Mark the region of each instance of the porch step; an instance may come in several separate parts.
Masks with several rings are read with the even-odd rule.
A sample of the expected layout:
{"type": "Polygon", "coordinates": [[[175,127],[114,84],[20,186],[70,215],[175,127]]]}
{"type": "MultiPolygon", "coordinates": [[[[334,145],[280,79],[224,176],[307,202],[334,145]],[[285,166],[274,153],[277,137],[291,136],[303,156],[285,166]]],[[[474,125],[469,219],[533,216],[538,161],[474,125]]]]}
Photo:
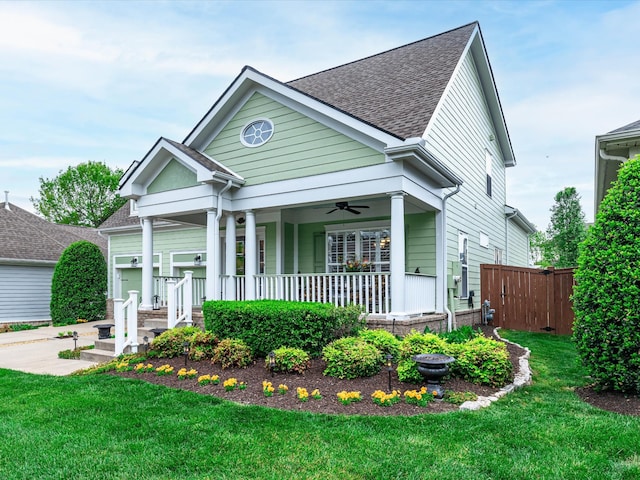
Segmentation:
{"type": "Polygon", "coordinates": [[[104,363],[113,360],[114,356],[114,351],[109,351],[95,348],[90,350],[82,350],[80,354],[80,359],[82,360],[99,363],[104,363]]]}

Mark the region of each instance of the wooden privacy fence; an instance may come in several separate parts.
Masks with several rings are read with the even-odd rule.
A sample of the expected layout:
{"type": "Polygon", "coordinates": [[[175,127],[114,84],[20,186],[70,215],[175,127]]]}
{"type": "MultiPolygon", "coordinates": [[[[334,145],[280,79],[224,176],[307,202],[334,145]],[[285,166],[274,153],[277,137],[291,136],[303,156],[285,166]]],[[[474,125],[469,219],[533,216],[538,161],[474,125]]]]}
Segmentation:
{"type": "Polygon", "coordinates": [[[488,299],[495,310],[493,325],[509,329],[537,332],[549,332],[557,334],[571,334],[574,317],[570,298],[574,286],[573,268],[557,269],[550,267],[546,269],[517,267],[502,265],[482,264],[481,269],[481,290],[483,297],[480,301],[488,299]]]}

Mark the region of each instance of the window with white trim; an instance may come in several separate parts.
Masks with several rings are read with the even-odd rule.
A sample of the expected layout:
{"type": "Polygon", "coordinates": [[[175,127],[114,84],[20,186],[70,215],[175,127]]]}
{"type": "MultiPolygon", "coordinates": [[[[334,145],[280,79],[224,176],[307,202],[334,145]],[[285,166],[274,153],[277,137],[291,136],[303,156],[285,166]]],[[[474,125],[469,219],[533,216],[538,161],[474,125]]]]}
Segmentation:
{"type": "Polygon", "coordinates": [[[463,232],[459,232],[459,256],[461,267],[461,279],[460,283],[461,287],[460,298],[467,298],[469,290],[468,287],[468,235],[463,232]]]}
{"type": "Polygon", "coordinates": [[[360,271],[373,272],[390,272],[390,227],[380,227],[379,228],[353,229],[338,231],[327,231],[327,272],[331,273],[340,272],[356,272],[360,271]]]}
{"type": "Polygon", "coordinates": [[[486,193],[490,198],[492,195],[492,171],[493,157],[489,151],[485,150],[485,156],[486,178],[486,193]]]}
{"type": "Polygon", "coordinates": [[[503,264],[503,250],[499,248],[495,248],[494,253],[494,264],[501,265],[503,264]]]}

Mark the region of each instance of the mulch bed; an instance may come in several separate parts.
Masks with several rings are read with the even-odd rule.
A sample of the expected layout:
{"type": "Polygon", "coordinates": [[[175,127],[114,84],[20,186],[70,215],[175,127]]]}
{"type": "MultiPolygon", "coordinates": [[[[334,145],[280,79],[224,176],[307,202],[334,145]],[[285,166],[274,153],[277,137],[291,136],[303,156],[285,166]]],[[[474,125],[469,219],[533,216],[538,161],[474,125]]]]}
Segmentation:
{"type": "MultiPolygon", "coordinates": [[[[177,379],[177,371],[185,366],[184,358],[162,359],[149,359],[155,368],[166,363],[175,369],[172,375],[159,376],[155,373],[108,372],[112,375],[138,379],[172,388],[187,390],[247,405],[257,405],[286,410],[331,414],[366,415],[414,415],[428,413],[440,413],[458,410],[459,406],[440,400],[431,401],[425,408],[405,403],[404,399],[389,407],[382,407],[372,402],[371,395],[376,390],[388,391],[389,377],[385,367],[374,377],[343,380],[323,375],[325,364],[321,359],[314,359],[304,375],[276,373],[272,377],[263,360],[259,360],[248,368],[223,368],[208,361],[187,361],[187,368],[197,369],[198,375],[218,375],[221,382],[217,385],[199,386],[197,378],[181,380],[177,379]],[[337,399],[337,393],[343,391],[360,391],[362,398],[360,402],[344,405],[337,399]],[[306,388],[309,393],[318,388],[323,398],[317,400],[310,398],[305,402],[297,400],[296,387],[306,388]],[[223,381],[232,377],[247,385],[245,390],[224,391],[223,381]],[[262,384],[264,380],[270,381],[276,390],[271,398],[263,395],[262,384]],[[277,390],[281,383],[289,388],[286,394],[280,395],[277,390]]],[[[590,386],[575,389],[582,400],[598,408],[626,415],[640,415],[640,397],[608,392],[597,392],[590,386]]],[[[477,385],[455,377],[444,381],[444,389],[455,392],[472,392],[479,396],[490,396],[500,388],[477,385]]],[[[394,368],[391,377],[391,387],[403,393],[407,390],[420,389],[422,384],[400,383],[394,368]]],[[[515,372],[519,370],[519,358],[525,353],[521,347],[506,343],[515,372]]],[[[493,327],[477,326],[488,336],[493,336],[493,327]]]]}

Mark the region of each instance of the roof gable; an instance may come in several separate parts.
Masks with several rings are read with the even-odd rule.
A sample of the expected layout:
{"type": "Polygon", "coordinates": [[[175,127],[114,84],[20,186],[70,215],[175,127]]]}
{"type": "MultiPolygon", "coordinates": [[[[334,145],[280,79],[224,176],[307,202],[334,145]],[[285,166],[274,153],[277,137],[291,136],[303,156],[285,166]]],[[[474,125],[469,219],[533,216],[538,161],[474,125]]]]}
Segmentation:
{"type": "Polygon", "coordinates": [[[63,250],[72,243],[81,240],[87,240],[97,245],[106,256],[106,239],[100,236],[96,230],[91,228],[56,224],[43,219],[12,204],[6,209],[6,203],[0,203],[0,256],[3,261],[8,259],[22,261],[57,262],[63,250]]]}

